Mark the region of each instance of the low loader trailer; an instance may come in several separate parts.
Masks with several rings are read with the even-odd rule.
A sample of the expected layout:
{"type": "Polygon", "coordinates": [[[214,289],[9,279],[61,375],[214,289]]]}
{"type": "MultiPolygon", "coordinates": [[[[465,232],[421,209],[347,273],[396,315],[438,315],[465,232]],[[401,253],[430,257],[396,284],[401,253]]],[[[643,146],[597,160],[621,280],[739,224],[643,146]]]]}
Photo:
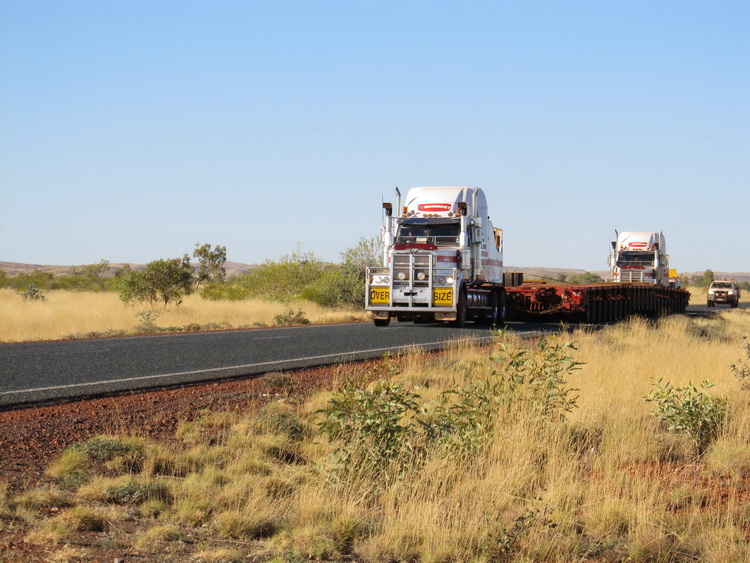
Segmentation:
{"type": "Polygon", "coordinates": [[[518,286],[506,288],[508,303],[508,314],[510,318],[553,318],[570,322],[596,323],[622,320],[632,315],[637,315],[651,318],[675,314],[684,314],[690,298],[689,292],[685,289],[647,283],[607,282],[580,285],[574,284],[535,282],[525,282],[518,286]]]}

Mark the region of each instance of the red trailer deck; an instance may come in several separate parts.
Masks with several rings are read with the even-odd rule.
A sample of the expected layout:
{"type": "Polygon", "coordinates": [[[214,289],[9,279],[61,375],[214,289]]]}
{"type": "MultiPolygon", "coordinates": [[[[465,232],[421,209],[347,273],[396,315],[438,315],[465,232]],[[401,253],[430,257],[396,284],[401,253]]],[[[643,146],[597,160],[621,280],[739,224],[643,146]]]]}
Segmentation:
{"type": "Polygon", "coordinates": [[[632,315],[654,317],[672,314],[684,314],[691,294],[687,290],[643,283],[616,283],[608,282],[584,285],[527,281],[515,287],[505,287],[508,299],[509,314],[510,318],[549,316],[559,317],[564,320],[594,323],[620,320],[632,315]]]}

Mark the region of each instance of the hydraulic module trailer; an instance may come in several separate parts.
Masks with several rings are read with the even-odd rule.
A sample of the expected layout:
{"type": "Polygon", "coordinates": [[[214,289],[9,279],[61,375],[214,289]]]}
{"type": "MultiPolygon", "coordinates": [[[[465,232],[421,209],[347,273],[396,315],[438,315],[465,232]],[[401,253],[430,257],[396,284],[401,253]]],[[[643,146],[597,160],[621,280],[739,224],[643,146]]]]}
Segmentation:
{"type": "Polygon", "coordinates": [[[673,314],[684,314],[691,294],[683,289],[645,283],[625,283],[609,282],[582,285],[528,281],[514,287],[506,287],[509,316],[514,318],[552,316],[565,320],[590,323],[614,321],[633,315],[655,317],[673,314]]]}

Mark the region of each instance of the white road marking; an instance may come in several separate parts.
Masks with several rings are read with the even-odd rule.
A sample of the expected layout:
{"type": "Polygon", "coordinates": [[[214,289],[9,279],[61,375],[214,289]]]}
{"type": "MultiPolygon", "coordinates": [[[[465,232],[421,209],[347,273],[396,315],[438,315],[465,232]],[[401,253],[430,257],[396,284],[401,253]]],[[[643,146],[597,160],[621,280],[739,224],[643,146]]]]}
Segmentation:
{"type": "MultiPolygon", "coordinates": [[[[319,360],[327,358],[353,356],[357,354],[393,351],[393,346],[373,349],[352,351],[339,353],[282,360],[217,368],[161,374],[128,378],[55,386],[26,389],[2,392],[0,396],[14,395],[18,394],[67,389],[82,388],[100,385],[173,378],[181,376],[222,372],[246,368],[268,366],[306,360],[319,360]]],[[[404,348],[415,348],[455,343],[456,339],[450,340],[416,344],[403,347],[404,348]]],[[[481,341],[492,340],[492,336],[475,339],[481,341]]]]}

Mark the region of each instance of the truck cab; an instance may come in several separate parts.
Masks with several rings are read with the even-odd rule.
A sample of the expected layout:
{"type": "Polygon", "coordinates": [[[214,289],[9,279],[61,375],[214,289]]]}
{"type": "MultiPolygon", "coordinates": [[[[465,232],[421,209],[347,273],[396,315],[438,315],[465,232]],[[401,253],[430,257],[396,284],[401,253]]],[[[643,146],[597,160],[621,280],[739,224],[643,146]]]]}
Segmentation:
{"type": "Polygon", "coordinates": [[[383,253],[382,265],[369,268],[367,273],[366,306],[377,326],[387,326],[391,320],[422,322],[427,321],[448,321],[461,326],[470,318],[488,320],[494,324],[501,324],[505,318],[505,295],[503,290],[502,231],[494,228],[489,218],[486,199],[481,189],[466,187],[420,187],[409,190],[402,206],[401,195],[397,189],[396,214],[391,203],[384,203],[385,219],[381,232],[383,253]]]}
{"type": "Polygon", "coordinates": [[[612,241],[612,251],[609,256],[610,276],[611,281],[618,282],[628,282],[651,283],[657,285],[670,286],[669,257],[666,253],[666,247],[664,235],[660,232],[624,232],[617,234],[616,241],[612,241]]]}

